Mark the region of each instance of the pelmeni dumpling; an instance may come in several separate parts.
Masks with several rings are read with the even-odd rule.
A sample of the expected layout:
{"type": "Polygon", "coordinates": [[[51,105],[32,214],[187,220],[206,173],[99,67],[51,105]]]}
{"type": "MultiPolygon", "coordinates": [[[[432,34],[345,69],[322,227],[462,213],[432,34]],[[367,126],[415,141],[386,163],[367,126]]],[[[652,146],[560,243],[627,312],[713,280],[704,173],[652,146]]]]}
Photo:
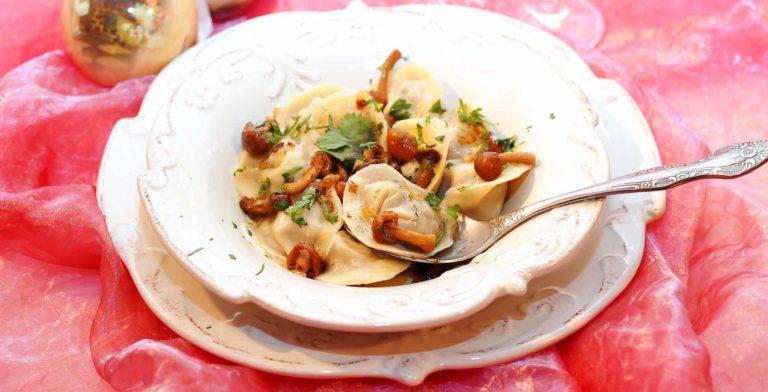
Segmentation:
{"type": "Polygon", "coordinates": [[[393,70],[389,78],[387,106],[384,111],[388,113],[393,103],[399,99],[403,99],[412,105],[410,111],[410,118],[423,118],[429,116],[429,110],[434,103],[442,97],[442,89],[440,85],[433,77],[431,71],[425,67],[412,63],[407,63],[393,70]]]}
{"type": "MultiPolygon", "coordinates": [[[[257,246],[264,250],[270,258],[286,268],[287,255],[297,243],[303,243],[313,245],[319,254],[326,260],[327,266],[323,273],[313,278],[330,283],[346,285],[360,285],[386,281],[401,273],[409,267],[411,263],[384,256],[357,242],[344,231],[340,231],[343,221],[341,214],[341,202],[335,192],[329,192],[325,200],[316,200],[312,207],[301,215],[307,224],[300,226],[293,221],[287,213],[280,212],[273,218],[260,220],[252,224],[258,240],[257,246]],[[328,221],[323,214],[322,202],[331,203],[330,211],[335,211],[339,219],[333,223],[328,221]]],[[[255,241],[254,237],[249,237],[255,241]]]]}
{"type": "Polygon", "coordinates": [[[461,206],[462,214],[473,219],[483,221],[489,220],[498,216],[504,203],[507,192],[507,183],[521,176],[530,170],[531,166],[522,164],[509,164],[504,166],[500,175],[494,181],[485,181],[476,174],[474,167],[474,162],[463,162],[459,160],[451,160],[446,171],[446,176],[451,187],[445,193],[444,203],[450,206],[457,204],[461,206]]]}
{"type": "Polygon", "coordinates": [[[297,117],[300,119],[307,116],[306,109],[313,104],[334,93],[344,90],[345,88],[341,86],[330,84],[321,84],[306,91],[294,98],[290,100],[278,110],[276,120],[282,129],[284,129],[294,122],[297,117]]]}
{"type": "Polygon", "coordinates": [[[327,256],[328,266],[323,274],[318,275],[315,279],[330,283],[346,285],[360,285],[386,281],[396,276],[407,269],[411,263],[385,256],[376,252],[354,240],[346,231],[339,231],[335,237],[327,256]]]}
{"type": "MultiPolygon", "coordinates": [[[[436,192],[440,187],[443,176],[448,154],[449,144],[446,139],[447,135],[447,130],[444,122],[437,119],[423,119],[414,118],[399,121],[391,126],[392,130],[400,130],[418,138],[419,128],[421,128],[422,139],[424,143],[418,148],[432,148],[438,152],[441,158],[439,162],[434,163],[434,175],[426,189],[432,192],[436,192]]],[[[414,160],[401,166],[401,172],[408,178],[415,178],[420,168],[419,162],[414,160]]],[[[383,146],[386,152],[387,141],[386,140],[387,135],[385,132],[380,139],[379,144],[383,146]]]]}
{"type": "Polygon", "coordinates": [[[385,164],[375,164],[362,169],[349,178],[344,194],[343,213],[346,224],[355,237],[369,247],[395,254],[413,257],[425,257],[436,253],[452,245],[457,221],[445,211],[444,204],[441,204],[434,210],[426,199],[428,192],[405,179],[402,175],[390,166],[385,164]],[[375,241],[372,232],[372,221],[379,212],[394,212],[398,214],[398,227],[422,234],[437,234],[436,245],[431,252],[425,253],[413,248],[407,248],[399,243],[395,244],[386,244],[375,241]]]}

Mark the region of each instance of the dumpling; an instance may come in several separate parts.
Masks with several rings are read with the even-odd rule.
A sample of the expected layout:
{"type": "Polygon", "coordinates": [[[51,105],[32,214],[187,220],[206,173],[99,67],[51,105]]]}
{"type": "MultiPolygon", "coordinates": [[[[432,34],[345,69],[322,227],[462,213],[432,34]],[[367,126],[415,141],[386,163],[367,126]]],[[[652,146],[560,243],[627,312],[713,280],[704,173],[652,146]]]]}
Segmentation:
{"type": "Polygon", "coordinates": [[[387,106],[384,112],[389,113],[392,106],[398,99],[403,99],[408,102],[412,107],[409,109],[411,118],[423,118],[429,116],[429,110],[434,103],[442,97],[442,89],[440,85],[433,77],[431,71],[425,67],[412,63],[407,63],[393,70],[389,78],[387,106]]]}
{"type": "Polygon", "coordinates": [[[440,202],[433,208],[427,198],[428,192],[410,182],[388,164],[375,164],[362,169],[349,178],[344,194],[343,215],[348,228],[355,237],[369,247],[390,253],[417,258],[430,256],[452,245],[457,221],[446,210],[440,202]],[[373,225],[378,213],[396,213],[396,226],[416,234],[424,241],[435,241],[431,243],[421,243],[418,248],[402,246],[399,241],[394,244],[380,242],[374,239],[373,225]]]}
{"type": "Polygon", "coordinates": [[[344,90],[344,87],[331,84],[321,84],[306,91],[289,101],[279,109],[275,119],[283,130],[294,122],[296,117],[302,118],[307,115],[303,112],[314,103],[334,93],[344,90]]]}
{"type": "Polygon", "coordinates": [[[457,204],[461,207],[462,214],[472,219],[484,221],[492,219],[498,216],[505,201],[508,187],[507,183],[525,174],[532,167],[524,164],[511,164],[505,165],[500,174],[495,180],[485,181],[476,174],[473,162],[463,162],[459,160],[451,160],[445,173],[451,187],[445,193],[444,203],[451,206],[457,204]]]}
{"type": "MultiPolygon", "coordinates": [[[[433,163],[434,175],[425,189],[436,193],[440,186],[447,160],[449,144],[446,139],[447,130],[444,122],[436,119],[418,119],[414,118],[399,121],[392,125],[391,129],[405,132],[417,138],[420,130],[422,135],[423,143],[417,147],[421,149],[427,148],[431,148],[438,152],[440,158],[438,162],[433,163]]],[[[420,170],[421,163],[416,160],[401,165],[401,171],[403,175],[410,179],[415,178],[420,170]]],[[[388,133],[384,133],[381,137],[379,143],[384,147],[386,152],[387,146],[386,138],[388,133]]]]}
{"type": "Polygon", "coordinates": [[[396,276],[407,269],[411,263],[385,256],[376,252],[354,240],[350,235],[341,230],[335,237],[327,257],[328,267],[323,274],[318,275],[315,279],[329,283],[348,285],[360,285],[386,281],[396,276]]]}
{"type": "Polygon", "coordinates": [[[410,267],[410,263],[384,256],[357,242],[344,231],[340,231],[343,221],[341,214],[341,202],[335,192],[329,192],[325,200],[318,199],[301,216],[306,223],[301,225],[296,224],[286,212],[279,212],[276,217],[257,221],[251,224],[256,236],[249,239],[259,242],[253,244],[265,251],[269,258],[286,268],[287,256],[298,243],[311,244],[326,262],[326,270],[313,278],[330,283],[346,285],[359,285],[387,281],[410,267]],[[337,218],[334,223],[325,217],[322,203],[329,203],[337,218]]]}

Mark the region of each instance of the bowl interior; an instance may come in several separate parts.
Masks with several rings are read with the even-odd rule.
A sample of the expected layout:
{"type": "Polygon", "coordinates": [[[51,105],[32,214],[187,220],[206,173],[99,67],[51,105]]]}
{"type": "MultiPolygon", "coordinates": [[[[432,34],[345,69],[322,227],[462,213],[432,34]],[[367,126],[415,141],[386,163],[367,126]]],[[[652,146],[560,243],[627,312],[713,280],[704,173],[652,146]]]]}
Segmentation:
{"type": "Polygon", "coordinates": [[[365,328],[408,329],[451,320],[481,307],[501,293],[523,293],[528,279],[552,268],[588,234],[600,210],[600,203],[584,203],[545,214],[519,227],[483,256],[436,279],[411,285],[383,288],[366,288],[338,286],[298,277],[268,259],[260,249],[251,245],[233,178],[241,151],[240,132],[246,121],[260,122],[274,108],[305,89],[323,81],[365,90],[388,52],[397,47],[412,61],[429,67],[443,86],[445,107],[455,107],[459,97],[481,108],[505,135],[518,135],[523,150],[536,152],[539,164],[504,208],[506,212],[528,203],[607,179],[608,167],[603,148],[594,129],[597,119],[586,97],[535,50],[508,35],[479,31],[468,34],[444,19],[425,22],[422,16],[371,10],[347,19],[350,11],[322,14],[281,14],[250,21],[184,54],[154,83],[169,83],[174,86],[153,126],[148,147],[149,172],[139,180],[142,199],[159,237],[188,270],[219,294],[235,302],[254,301],[293,320],[318,326],[352,330],[365,328]]]}

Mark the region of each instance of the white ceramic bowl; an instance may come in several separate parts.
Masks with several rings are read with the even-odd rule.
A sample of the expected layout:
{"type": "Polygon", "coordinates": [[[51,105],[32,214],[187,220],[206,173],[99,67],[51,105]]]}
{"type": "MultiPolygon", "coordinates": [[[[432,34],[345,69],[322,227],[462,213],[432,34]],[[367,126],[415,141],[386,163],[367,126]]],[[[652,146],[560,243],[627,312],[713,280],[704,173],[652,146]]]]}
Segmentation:
{"type": "Polygon", "coordinates": [[[553,210],[524,224],[470,264],[450,271],[430,281],[396,287],[370,288],[340,286],[298,277],[266,258],[261,250],[249,244],[232,177],[241,149],[238,138],[244,122],[262,119],[273,107],[316,83],[327,81],[363,89],[386,54],[397,47],[412,60],[429,67],[443,84],[448,103],[460,97],[482,107],[487,116],[525,141],[524,149],[536,152],[539,164],[518,193],[504,205],[506,210],[609,178],[607,156],[597,133],[598,118],[587,97],[541,54],[518,37],[525,31],[502,21],[507,19],[486,12],[482,18],[467,18],[457,9],[422,14],[412,9],[371,9],[358,4],[345,10],[325,13],[281,13],[258,18],[226,31],[185,53],[163,71],[150,89],[150,97],[164,96],[145,101],[141,112],[159,112],[152,127],[147,149],[148,171],[138,179],[141,198],[160,240],[189,272],[217,294],[235,303],[251,301],[288,319],[311,326],[348,331],[371,332],[409,330],[447,323],[478,311],[500,295],[525,293],[528,280],[554,269],[587,238],[602,208],[601,202],[585,202],[553,210]]]}

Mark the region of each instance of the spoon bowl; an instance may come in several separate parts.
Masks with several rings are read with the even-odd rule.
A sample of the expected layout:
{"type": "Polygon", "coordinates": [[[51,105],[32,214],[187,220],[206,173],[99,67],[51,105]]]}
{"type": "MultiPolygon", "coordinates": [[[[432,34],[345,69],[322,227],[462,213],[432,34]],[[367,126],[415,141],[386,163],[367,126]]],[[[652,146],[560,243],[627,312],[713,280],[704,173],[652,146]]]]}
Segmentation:
{"type": "Polygon", "coordinates": [[[460,262],[473,258],[486,250],[513,229],[534,216],[558,207],[582,201],[599,198],[614,194],[658,191],[668,189],[692,181],[714,178],[728,179],[742,176],[754,170],[768,161],[768,139],[729,145],[718,150],[701,160],[682,165],[668,166],[661,166],[637,172],[560,195],[536,202],[485,222],[462,217],[453,245],[431,257],[416,258],[385,252],[393,257],[414,262],[437,264],[447,264],[460,262]]]}

